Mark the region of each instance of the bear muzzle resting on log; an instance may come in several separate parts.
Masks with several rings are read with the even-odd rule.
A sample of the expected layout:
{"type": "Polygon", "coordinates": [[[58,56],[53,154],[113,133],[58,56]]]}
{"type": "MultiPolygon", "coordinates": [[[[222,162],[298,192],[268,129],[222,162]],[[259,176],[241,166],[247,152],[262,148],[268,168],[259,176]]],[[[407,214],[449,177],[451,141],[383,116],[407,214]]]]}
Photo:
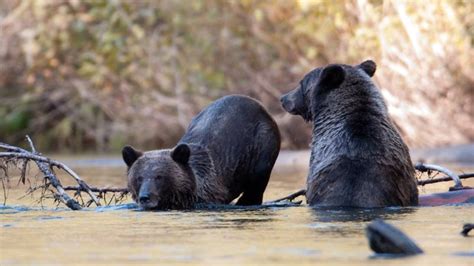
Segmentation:
{"type": "Polygon", "coordinates": [[[246,96],[232,95],[218,99],[194,117],[184,135],[175,148],[142,152],[128,146],[124,147],[122,151],[123,158],[128,167],[128,188],[134,200],[144,209],[187,209],[194,208],[197,203],[228,204],[240,196],[237,205],[257,205],[262,203],[264,193],[273,167],[280,149],[280,134],[276,123],[260,103],[246,96]]]}
{"type": "Polygon", "coordinates": [[[311,121],[313,125],[310,166],[307,182],[307,201],[311,205],[360,207],[374,207],[418,205],[418,192],[414,172],[408,149],[389,117],[386,105],[381,94],[371,79],[376,69],[375,63],[369,60],[355,66],[334,64],[312,70],[301,80],[299,86],[281,97],[282,106],[289,113],[302,116],[306,122],[311,121]]]}

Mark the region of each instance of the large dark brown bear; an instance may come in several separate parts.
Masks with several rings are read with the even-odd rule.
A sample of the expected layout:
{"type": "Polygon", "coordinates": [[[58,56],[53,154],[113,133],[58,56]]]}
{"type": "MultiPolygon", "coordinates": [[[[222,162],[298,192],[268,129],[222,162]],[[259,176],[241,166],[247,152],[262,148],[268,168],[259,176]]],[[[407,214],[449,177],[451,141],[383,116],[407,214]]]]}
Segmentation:
{"type": "Polygon", "coordinates": [[[128,188],[134,200],[144,209],[185,209],[194,208],[197,203],[228,204],[241,195],[237,202],[238,205],[256,205],[262,203],[263,195],[280,148],[280,135],[277,125],[261,104],[246,96],[233,95],[224,97],[214,102],[197,115],[192,121],[183,137],[174,149],[169,149],[140,152],[129,146],[124,147],[122,151],[123,158],[128,167],[128,188]]]}
{"type": "Polygon", "coordinates": [[[282,106],[289,113],[302,116],[305,120],[313,122],[312,149],[309,174],[307,180],[307,200],[310,205],[360,207],[373,207],[417,205],[418,194],[414,171],[408,149],[397,131],[388,114],[386,105],[379,91],[371,80],[376,70],[376,64],[369,60],[355,66],[336,64],[314,69],[301,80],[298,87],[281,97],[282,106]]]}

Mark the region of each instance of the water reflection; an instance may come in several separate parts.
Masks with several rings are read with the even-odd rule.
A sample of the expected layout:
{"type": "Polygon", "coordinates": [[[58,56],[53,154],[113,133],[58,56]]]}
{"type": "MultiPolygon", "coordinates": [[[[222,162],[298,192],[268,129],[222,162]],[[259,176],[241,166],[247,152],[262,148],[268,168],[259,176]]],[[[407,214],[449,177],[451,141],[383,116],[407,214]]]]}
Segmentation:
{"type": "MultiPolygon", "coordinates": [[[[51,204],[42,208],[24,199],[11,202],[6,206],[0,206],[0,245],[8,245],[4,252],[0,251],[0,265],[16,264],[121,264],[133,263],[144,264],[212,264],[216,265],[243,264],[259,265],[270,264],[291,265],[295,264],[354,265],[378,264],[368,259],[372,252],[368,246],[364,231],[366,223],[377,218],[391,221],[415,240],[428,252],[424,255],[411,258],[408,264],[472,265],[472,241],[459,235],[460,226],[472,218],[473,205],[465,205],[453,207],[364,209],[324,208],[311,208],[307,205],[297,206],[290,204],[270,204],[259,206],[203,205],[194,210],[180,211],[143,211],[131,200],[119,205],[84,209],[80,211],[73,211],[51,204]]],[[[81,175],[96,177],[88,182],[100,186],[110,185],[123,186],[123,179],[116,176],[123,176],[123,169],[105,168],[97,170],[83,169],[81,175]]],[[[271,200],[296,190],[303,185],[292,176],[283,176],[269,183],[265,200],[271,200]]],[[[23,189],[11,192],[11,200],[24,194],[23,189]]],[[[407,264],[407,259],[387,261],[388,264],[407,264]]],[[[442,191],[448,190],[443,186],[442,191]]]]}
{"type": "Polygon", "coordinates": [[[410,207],[398,207],[376,208],[369,209],[357,208],[337,207],[339,208],[331,207],[312,207],[312,213],[315,221],[326,223],[331,222],[367,222],[371,221],[375,219],[380,219],[389,220],[394,219],[398,220],[411,214],[416,212],[418,208],[410,207]]]}
{"type": "MultiPolygon", "coordinates": [[[[132,210],[141,211],[137,203],[128,203],[126,204],[122,204],[107,206],[102,206],[90,209],[90,210],[93,210],[99,212],[109,211],[126,210],[132,210]]],[[[85,210],[89,210],[89,209],[85,209],[85,210]]]]}
{"type": "Polygon", "coordinates": [[[59,216],[39,216],[34,219],[36,220],[40,220],[38,221],[47,220],[55,220],[62,219],[65,217],[59,216]]]}
{"type": "Polygon", "coordinates": [[[331,236],[344,237],[351,237],[364,235],[365,223],[375,219],[394,220],[399,220],[404,219],[408,216],[416,212],[416,208],[404,208],[396,207],[367,209],[357,208],[314,207],[310,208],[313,222],[309,226],[314,229],[315,229],[317,234],[322,235],[327,234],[331,236]]]}
{"type": "Polygon", "coordinates": [[[459,252],[453,253],[454,256],[469,257],[474,257],[474,251],[466,251],[464,252],[459,252]]]}

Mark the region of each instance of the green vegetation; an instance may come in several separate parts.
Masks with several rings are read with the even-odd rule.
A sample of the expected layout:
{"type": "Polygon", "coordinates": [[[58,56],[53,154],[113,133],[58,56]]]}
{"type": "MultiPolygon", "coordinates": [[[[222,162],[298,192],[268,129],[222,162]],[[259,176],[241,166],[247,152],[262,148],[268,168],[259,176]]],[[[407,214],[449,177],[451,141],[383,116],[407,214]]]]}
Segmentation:
{"type": "Polygon", "coordinates": [[[175,1],[121,1],[93,0],[89,1],[7,0],[0,3],[0,140],[14,144],[22,141],[26,133],[33,135],[42,150],[81,150],[94,148],[100,151],[118,150],[126,142],[148,149],[173,145],[183,132],[193,115],[212,100],[230,93],[246,94],[258,98],[271,111],[281,128],[284,147],[301,148],[307,147],[309,131],[302,121],[283,112],[278,101],[280,94],[291,89],[305,73],[317,66],[333,62],[358,63],[371,57],[379,64],[375,78],[389,104],[391,113],[410,146],[429,146],[474,141],[474,107],[474,48],[474,2],[469,0],[399,1],[394,0],[336,1],[311,0],[289,1],[221,1],[217,0],[175,1]]]}

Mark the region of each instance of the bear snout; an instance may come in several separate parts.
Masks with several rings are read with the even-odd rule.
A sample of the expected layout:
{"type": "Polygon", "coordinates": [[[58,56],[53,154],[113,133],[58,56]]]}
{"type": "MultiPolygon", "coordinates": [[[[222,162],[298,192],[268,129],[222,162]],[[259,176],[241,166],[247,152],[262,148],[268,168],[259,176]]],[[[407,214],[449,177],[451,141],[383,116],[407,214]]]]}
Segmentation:
{"type": "Polygon", "coordinates": [[[147,209],[151,209],[156,208],[157,204],[156,193],[157,188],[156,187],[154,180],[150,179],[145,179],[147,180],[144,180],[140,187],[138,197],[138,202],[141,207],[147,209]]]}
{"type": "Polygon", "coordinates": [[[296,114],[296,107],[294,101],[292,101],[290,96],[291,92],[280,97],[280,100],[281,104],[285,111],[286,111],[291,114],[296,114]]]}
{"type": "Polygon", "coordinates": [[[139,200],[140,204],[146,204],[150,202],[150,195],[148,194],[144,194],[139,196],[139,200]]]}

